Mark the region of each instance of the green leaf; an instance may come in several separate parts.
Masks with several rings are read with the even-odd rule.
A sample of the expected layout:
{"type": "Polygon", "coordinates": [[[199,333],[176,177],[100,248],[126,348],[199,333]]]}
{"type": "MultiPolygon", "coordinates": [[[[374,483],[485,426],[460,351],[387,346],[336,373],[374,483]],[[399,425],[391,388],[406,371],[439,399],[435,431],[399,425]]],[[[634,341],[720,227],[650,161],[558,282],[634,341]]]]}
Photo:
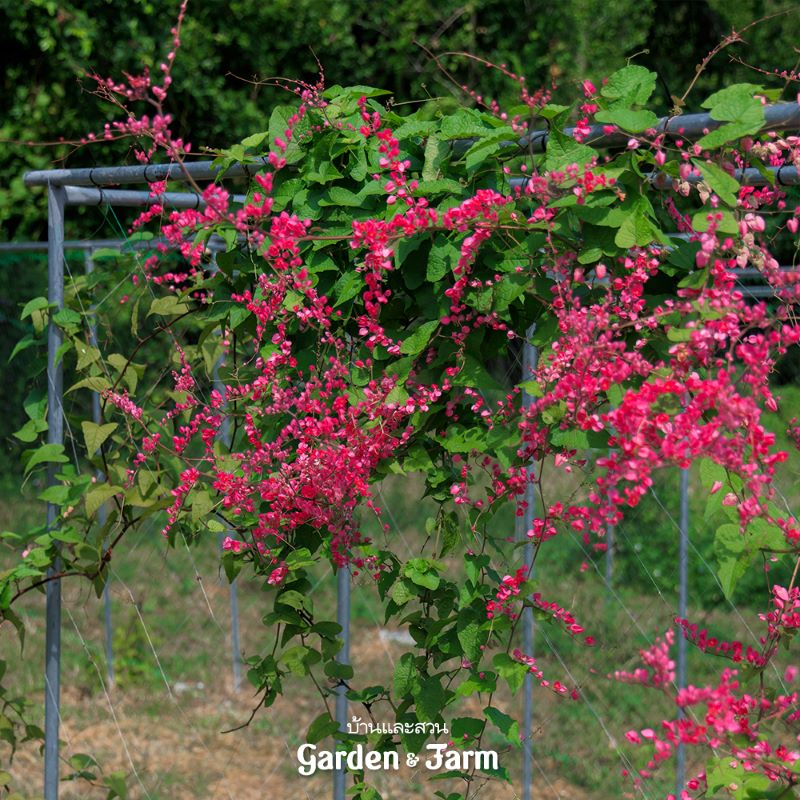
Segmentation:
{"type": "Polygon", "coordinates": [[[457,637],[465,655],[469,661],[475,664],[479,661],[482,653],[481,646],[485,642],[485,637],[482,633],[481,628],[481,622],[474,617],[470,618],[463,612],[459,617],[457,625],[457,637]]]}
{"type": "Polygon", "coordinates": [[[40,339],[29,334],[27,334],[15,344],[7,363],[9,363],[21,352],[34,345],[37,345],[41,343],[40,339]]]}
{"type": "Polygon", "coordinates": [[[706,779],[709,794],[717,797],[723,794],[736,800],[779,800],[783,798],[789,799],[792,794],[787,794],[786,786],[781,782],[770,781],[768,777],[762,773],[746,770],[742,762],[729,756],[711,758],[706,766],[706,779]]]}
{"type": "Polygon", "coordinates": [[[136,391],[139,376],[144,373],[144,365],[129,362],[126,357],[118,353],[113,353],[107,357],[108,363],[112,365],[117,371],[125,382],[130,392],[133,393],[136,391]]]}
{"type": "Polygon", "coordinates": [[[410,653],[404,653],[395,665],[394,676],[394,692],[400,698],[404,697],[412,693],[418,682],[418,671],[415,665],[414,656],[410,653]]]}
{"type": "Polygon", "coordinates": [[[725,483],[727,480],[727,474],[725,468],[721,465],[713,461],[709,458],[702,458],[699,464],[699,472],[701,481],[705,489],[710,489],[714,482],[719,481],[725,483]]]}
{"type": "Polygon", "coordinates": [[[470,147],[465,156],[465,163],[468,173],[473,172],[492,156],[504,150],[518,148],[515,131],[510,127],[505,126],[494,130],[488,135],[480,138],[477,142],[470,147]]]}
{"type": "Polygon", "coordinates": [[[100,359],[101,355],[98,349],[82,342],[76,341],[75,347],[77,356],[76,368],[79,370],[84,370],[92,364],[100,359]]]}
{"type": "Polygon", "coordinates": [[[425,137],[433,134],[437,126],[436,122],[429,120],[423,120],[409,119],[399,126],[394,132],[394,136],[400,141],[413,138],[425,137]]]}
{"type": "Polygon", "coordinates": [[[452,381],[454,385],[475,387],[485,391],[488,389],[501,389],[503,388],[489,373],[481,361],[468,353],[465,357],[463,366],[457,374],[453,377],[452,381]]]}
{"type": "Polygon", "coordinates": [[[111,383],[105,376],[90,376],[74,384],[64,393],[67,394],[78,389],[87,388],[94,392],[101,393],[111,388],[111,383]]]}
{"type": "Polygon", "coordinates": [[[711,95],[700,106],[709,110],[713,119],[720,121],[733,121],[739,119],[755,105],[762,107],[760,100],[755,99],[754,95],[763,93],[763,87],[755,84],[743,83],[727,87],[711,95]]]}
{"type": "Polygon", "coordinates": [[[495,707],[489,706],[484,709],[484,713],[489,720],[505,735],[507,741],[513,746],[518,747],[521,745],[518,722],[495,707]]]}
{"type": "Polygon", "coordinates": [[[282,591],[276,599],[276,602],[285,605],[287,605],[297,610],[304,610],[311,611],[311,598],[296,590],[291,589],[282,591]]]}
{"type": "Polygon", "coordinates": [[[310,744],[315,744],[322,741],[325,737],[335,733],[339,730],[339,725],[326,710],[316,718],[308,727],[308,731],[306,734],[306,741],[310,744]]]}
{"type": "Polygon", "coordinates": [[[225,551],[221,558],[226,577],[229,583],[232,583],[236,578],[240,572],[243,566],[241,560],[236,558],[235,554],[231,551],[225,551]]]}
{"type": "Polygon", "coordinates": [[[512,693],[515,694],[523,684],[525,676],[528,672],[528,668],[524,665],[514,660],[506,653],[497,653],[493,659],[493,665],[500,677],[504,679],[508,685],[512,693]]]}
{"type": "Polygon", "coordinates": [[[494,287],[494,309],[499,312],[506,311],[511,304],[529,288],[529,278],[523,274],[511,274],[506,276],[498,283],[494,287]]]}
{"type": "Polygon", "coordinates": [[[416,355],[423,351],[427,345],[433,333],[439,325],[439,320],[433,320],[422,324],[417,328],[408,336],[403,341],[400,347],[400,352],[405,355],[416,355]]]}
{"type": "Polygon", "coordinates": [[[641,106],[647,103],[655,88],[656,74],[639,65],[629,65],[612,74],[600,91],[601,96],[613,101],[615,105],[637,105],[641,106]]]}
{"type": "Polygon", "coordinates": [[[553,445],[571,450],[577,450],[588,449],[590,446],[589,436],[587,431],[576,429],[569,429],[565,430],[557,429],[552,432],[550,439],[553,445]]]}
{"type": "Polygon", "coordinates": [[[93,422],[82,421],[81,425],[82,429],[87,451],[90,457],[95,455],[99,450],[103,444],[114,431],[118,427],[117,423],[108,423],[100,425],[93,422]]]}
{"type": "Polygon", "coordinates": [[[658,117],[652,112],[648,110],[635,110],[628,108],[612,108],[599,111],[595,116],[597,121],[618,126],[621,130],[637,133],[641,132],[650,128],[654,128],[658,122],[658,117]]]}
{"type": "Polygon", "coordinates": [[[703,232],[708,230],[711,224],[708,218],[712,214],[715,218],[716,228],[718,232],[730,234],[734,235],[738,234],[738,224],[736,218],[729,210],[711,209],[706,208],[695,213],[692,218],[692,225],[695,230],[699,232],[703,232]],[[721,216],[720,220],[716,219],[717,216],[721,216]]]}
{"type": "Polygon", "coordinates": [[[106,800],[113,800],[118,797],[121,800],[127,800],[127,789],[125,772],[119,771],[104,777],[104,785],[109,788],[109,792],[107,796],[106,800]]]}
{"type": "Polygon", "coordinates": [[[44,421],[30,419],[17,431],[13,434],[15,438],[25,443],[30,443],[36,441],[40,433],[47,430],[47,425],[44,421]]]}
{"type": "MultiPolygon", "coordinates": [[[[289,126],[289,118],[296,114],[296,108],[290,105],[281,105],[274,108],[270,117],[269,126],[269,144],[271,149],[276,149],[274,144],[275,138],[279,136],[286,142],[286,136],[285,132],[289,126]]],[[[287,142],[288,146],[283,156],[289,164],[295,163],[301,159],[303,155],[302,147],[298,142],[304,132],[308,130],[309,121],[305,118],[294,128],[292,141],[287,142]]]]}
{"type": "Polygon", "coordinates": [[[62,484],[57,484],[49,487],[39,494],[37,499],[43,502],[51,503],[55,505],[64,505],[67,501],[70,494],[70,487],[62,484]]]}
{"type": "Polygon", "coordinates": [[[683,271],[690,272],[694,271],[696,264],[696,255],[700,248],[700,242],[682,242],[676,246],[667,254],[667,262],[672,265],[683,271]]]}
{"type": "Polygon", "coordinates": [[[407,564],[404,568],[404,574],[416,585],[429,590],[436,590],[440,584],[440,578],[434,571],[423,571],[413,566],[407,564]]]}
{"type": "Polygon", "coordinates": [[[40,296],[27,302],[23,308],[20,319],[23,320],[32,315],[35,311],[39,311],[50,307],[51,305],[46,297],[40,296]]]}
{"type": "Polygon", "coordinates": [[[99,765],[95,759],[91,756],[83,753],[77,753],[69,757],[68,763],[73,769],[80,770],[86,769],[92,767],[98,767],[99,765]]]}
{"type": "Polygon", "coordinates": [[[394,582],[390,591],[390,597],[398,606],[402,606],[409,602],[415,595],[403,580],[394,582]]]}
{"type": "Polygon", "coordinates": [[[156,314],[166,317],[180,315],[189,311],[189,306],[181,302],[177,296],[173,295],[154,299],[150,305],[147,315],[147,317],[156,314]]]}
{"type": "Polygon", "coordinates": [[[442,558],[455,550],[460,541],[460,534],[458,525],[456,519],[448,513],[442,520],[441,529],[442,542],[438,557],[442,558]]]}
{"type": "Polygon", "coordinates": [[[248,149],[260,149],[269,136],[268,130],[263,132],[255,133],[247,137],[240,142],[242,146],[248,149]]]}
{"type": "Polygon", "coordinates": [[[364,204],[363,198],[351,191],[343,187],[337,186],[332,186],[328,191],[325,197],[320,200],[320,205],[325,206],[329,205],[338,207],[361,208],[364,204]]]}
{"type": "Polygon", "coordinates": [[[705,162],[693,159],[693,164],[700,169],[705,181],[716,195],[727,205],[734,207],[737,205],[737,196],[740,186],[736,179],[734,178],[717,165],[710,162],[705,162]]]}
{"type": "Polygon", "coordinates": [[[85,496],[86,515],[92,517],[105,502],[117,494],[123,492],[122,487],[105,483],[94,486],[85,496]]]}
{"type": "Polygon", "coordinates": [[[281,654],[280,663],[284,666],[292,673],[301,677],[308,675],[310,671],[310,667],[321,659],[320,653],[313,648],[301,645],[297,645],[286,650],[281,654]]]}
{"type": "Polygon", "coordinates": [[[739,581],[759,555],[762,549],[781,549],[786,547],[785,539],[778,528],[760,520],[754,522],[743,535],[738,524],[726,524],[719,527],[715,535],[714,550],[718,565],[717,573],[726,598],[730,600],[739,581]]]}
{"type": "Polygon", "coordinates": [[[27,455],[26,460],[24,473],[27,475],[33,468],[42,463],[68,463],[69,459],[64,453],[64,446],[61,444],[46,444],[32,451],[25,451],[27,455]]]}
{"type": "Polygon", "coordinates": [[[53,315],[52,319],[55,324],[62,328],[69,328],[79,325],[82,319],[81,315],[69,308],[62,308],[53,315]]]}
{"type": "Polygon", "coordinates": [[[447,451],[453,453],[467,453],[473,450],[483,450],[486,442],[486,432],[479,428],[462,429],[460,426],[456,425],[448,428],[448,435],[442,444],[447,451]]]}
{"type": "Polygon", "coordinates": [[[354,670],[352,666],[348,664],[343,664],[333,661],[328,661],[324,667],[324,672],[328,677],[339,680],[349,680],[353,678],[354,670]]]}
{"type": "Polygon", "coordinates": [[[436,135],[432,135],[427,138],[424,153],[424,161],[421,176],[424,182],[431,182],[435,181],[439,178],[442,165],[445,161],[450,149],[447,143],[441,141],[436,135]]]}
{"type": "Polygon", "coordinates": [[[548,171],[559,170],[573,164],[583,165],[588,162],[595,156],[595,152],[591,147],[578,143],[574,138],[566,135],[555,127],[551,132],[548,140],[545,159],[545,166],[548,171]]]}
{"type": "Polygon", "coordinates": [[[480,736],[484,728],[485,722],[482,720],[470,717],[460,717],[452,719],[451,728],[452,736],[453,740],[462,740],[465,734],[470,738],[474,739],[480,736]]]}
{"type": "Polygon", "coordinates": [[[423,721],[432,722],[441,714],[444,708],[446,699],[446,693],[438,676],[432,676],[423,680],[416,690],[412,690],[419,719],[423,721]]]}
{"type": "Polygon", "coordinates": [[[659,239],[660,232],[647,217],[643,206],[636,204],[626,216],[615,237],[615,242],[620,248],[628,249],[637,246],[643,246],[659,239]]]}
{"type": "Polygon", "coordinates": [[[457,264],[459,256],[459,250],[449,239],[437,239],[431,248],[429,255],[426,276],[427,281],[434,283],[440,280],[446,275],[452,272],[453,267],[457,264]]]}
{"type": "Polygon", "coordinates": [[[440,131],[442,138],[449,140],[484,136],[490,129],[479,113],[471,109],[461,108],[453,114],[448,115],[443,119],[440,131]]]}
{"type": "Polygon", "coordinates": [[[765,125],[764,106],[753,95],[763,92],[763,87],[751,84],[738,84],[726,88],[714,94],[701,105],[710,110],[710,114],[713,119],[727,123],[705,135],[696,143],[702,148],[713,149],[757,132],[765,125]]]}
{"type": "Polygon", "coordinates": [[[495,691],[497,687],[496,673],[490,672],[484,672],[483,677],[476,673],[471,675],[459,685],[456,694],[460,697],[469,696],[476,693],[491,693],[495,691]]]}
{"type": "Polygon", "coordinates": [[[364,287],[364,281],[363,277],[360,273],[353,271],[349,271],[342,274],[332,288],[331,293],[336,300],[333,306],[335,308],[356,297],[364,287]]]}
{"type": "Polygon", "coordinates": [[[211,495],[208,491],[197,491],[192,494],[191,516],[192,522],[203,520],[209,515],[214,505],[214,502],[211,495]]]}

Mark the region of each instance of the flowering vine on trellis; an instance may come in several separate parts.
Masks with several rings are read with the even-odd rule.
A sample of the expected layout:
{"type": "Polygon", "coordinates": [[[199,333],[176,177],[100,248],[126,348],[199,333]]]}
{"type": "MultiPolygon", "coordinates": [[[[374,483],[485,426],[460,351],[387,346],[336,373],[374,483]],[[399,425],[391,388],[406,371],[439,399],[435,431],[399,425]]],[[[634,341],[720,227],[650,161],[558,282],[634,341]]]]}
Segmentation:
{"type": "MultiPolygon", "coordinates": [[[[777,253],[796,251],[797,217],[782,186],[740,187],[735,169],[800,164],[799,139],[763,130],[768,89],[748,84],[727,87],[703,104],[722,125],[694,141],[661,132],[647,109],[656,76],[640,66],[627,66],[598,87],[586,81],[571,136],[564,131],[573,109],[552,104],[548,92],[523,93],[523,103],[550,128],[546,154],[521,153],[515,140],[533,128],[481,96],[474,99],[490,110],[402,116],[380,104],[378,89],[297,85],[298,105],[275,110],[268,129],[219,154],[220,170],[244,162],[252,175],[241,207],[220,183],[201,188],[205,208],[170,212],[156,202],[131,226],[134,232],[156,226],[160,239],[130,284],[132,309],[154,292],[149,314],[160,318],[176,364],[154,392],[138,393],[130,358],[111,376],[101,354],[76,360],[77,386],[102,392],[106,416],[126,424],[92,436],[108,482],[96,487],[65,467],[62,489],[48,498],[70,507],[69,531],[92,531],[99,498],[116,503],[109,525],[128,530],[146,513],[163,513],[166,537],[226,530],[223,562],[231,579],[247,566],[274,591],[266,624],[275,631],[276,650],[250,660],[250,676],[265,707],[272,703],[289,675],[318,672],[356,684],[335,661],[338,632],[307,596],[309,568],[322,558],[372,575],[388,617],[411,625],[417,646],[399,660],[393,687],[372,687],[368,708],[379,702],[401,722],[417,717],[440,722],[465,695],[493,696],[499,676],[514,690],[529,671],[542,687],[580,702],[580,689],[514,645],[516,624],[525,606],[553,628],[591,648],[599,638],[556,598],[545,597],[491,518],[508,502],[521,516],[531,481],[543,504],[527,535],[537,552],[569,530],[602,552],[607,531],[646,496],[657,470],[699,463],[711,513],[720,519],[720,577],[728,595],[761,552],[783,561],[798,558],[799,521],[774,503],[776,466],[786,460],[762,419],[779,407],[768,380],[777,359],[800,341],[790,306],[798,298],[800,272],[780,269],[777,253]],[[429,549],[404,563],[393,547],[373,486],[389,472],[420,473],[439,510],[429,521],[429,549]],[[533,322],[541,353],[536,370],[508,386],[485,368],[486,357],[520,346],[533,322]],[[546,460],[557,470],[586,476],[583,493],[568,502],[550,495],[541,474],[546,460]],[[737,267],[756,265],[776,300],[752,303],[737,287],[737,267]],[[594,122],[626,135],[624,146],[600,155],[587,146],[594,122]],[[364,535],[363,515],[379,519],[386,545],[364,535]],[[211,262],[206,243],[214,234],[227,248],[211,262]],[[582,451],[602,451],[590,470],[582,451]],[[85,494],[83,518],[72,511],[85,494]]],[[[710,767],[689,781],[681,797],[697,796],[735,782],[740,792],[784,790],[798,783],[797,693],[744,692],[739,665],[764,677],[777,649],[798,627],[799,589],[792,578],[771,585],[766,633],[756,647],[708,636],[689,620],[678,620],[677,631],[706,653],[731,659],[715,684],[674,691],[673,630],[641,653],[642,667],[616,670],[609,678],[666,693],[675,705],[676,718],[625,735],[632,745],[650,748],[636,780],[647,778],[681,743],[709,751],[710,767]]],[[[138,155],[147,162],[159,148],[177,160],[188,147],[172,133],[164,105],[180,24],[158,85],[143,77],[99,83],[127,113],[113,131],[145,140],[138,155]],[[126,105],[144,99],[156,106],[155,117],[135,116],[126,105]]],[[[56,552],[53,539],[28,549],[21,568],[2,579],[18,595],[41,576],[56,552]]],[[[62,552],[74,572],[102,581],[108,554],[98,553],[96,567],[68,547],[62,552]]],[[[515,745],[495,708],[477,723],[480,734],[492,723],[515,745]]],[[[326,710],[312,728],[315,736],[334,731],[326,710]]],[[[425,739],[406,733],[399,743],[416,752],[425,739]]],[[[73,348],[80,340],[80,324],[63,323],[73,348]]],[[[385,735],[373,744],[388,748],[398,741],[385,735]]],[[[153,198],[168,186],[152,184],[153,198]]]]}

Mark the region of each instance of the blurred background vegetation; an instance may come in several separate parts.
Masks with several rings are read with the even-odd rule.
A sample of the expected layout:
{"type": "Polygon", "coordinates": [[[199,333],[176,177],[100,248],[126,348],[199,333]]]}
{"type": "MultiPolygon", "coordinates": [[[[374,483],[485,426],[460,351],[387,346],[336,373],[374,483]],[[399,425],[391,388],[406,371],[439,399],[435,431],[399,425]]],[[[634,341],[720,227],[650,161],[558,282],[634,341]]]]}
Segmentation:
{"type": "MultiPolygon", "coordinates": [[[[632,58],[661,75],[656,110],[669,110],[671,95],[681,96],[694,76],[696,65],[727,33],[769,16],[743,33],[744,41],[725,49],[704,71],[688,104],[724,84],[758,77],[730,59],[733,55],[766,70],[795,67],[800,4],[786,0],[583,0],[501,2],[497,0],[378,0],[190,0],[169,106],[178,129],[195,147],[222,147],[264,128],[273,104],[286,100],[285,91],[256,83],[276,76],[314,80],[321,63],[328,84],[368,84],[391,90],[399,102],[461,95],[426,53],[467,52],[510,67],[527,78],[529,87],[557,85],[556,95],[572,100],[581,79],[600,80],[632,58]]],[[[110,110],[90,94],[93,85],[86,72],[116,77],[162,61],[178,6],[174,0],[26,0],[0,0],[0,46],[5,67],[0,92],[0,161],[6,180],[0,194],[0,223],[5,239],[42,237],[46,226],[41,196],[35,203],[20,181],[24,170],[64,164],[79,166],[130,161],[126,145],[99,144],[75,150],[69,145],[44,147],[28,143],[78,139],[88,132],[101,130],[110,110]]],[[[460,82],[508,105],[516,102],[516,87],[497,73],[463,57],[447,56],[443,62],[460,82]]]]}

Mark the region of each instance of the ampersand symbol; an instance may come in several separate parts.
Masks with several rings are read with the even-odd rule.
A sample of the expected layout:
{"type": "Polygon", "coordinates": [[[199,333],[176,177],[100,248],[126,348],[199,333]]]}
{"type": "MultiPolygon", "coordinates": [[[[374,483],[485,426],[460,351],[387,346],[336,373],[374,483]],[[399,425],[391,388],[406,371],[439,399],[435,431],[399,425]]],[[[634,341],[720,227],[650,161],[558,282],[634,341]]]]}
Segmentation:
{"type": "Polygon", "coordinates": [[[407,766],[411,767],[415,767],[419,761],[419,757],[413,753],[407,753],[406,758],[406,762],[407,766]]]}

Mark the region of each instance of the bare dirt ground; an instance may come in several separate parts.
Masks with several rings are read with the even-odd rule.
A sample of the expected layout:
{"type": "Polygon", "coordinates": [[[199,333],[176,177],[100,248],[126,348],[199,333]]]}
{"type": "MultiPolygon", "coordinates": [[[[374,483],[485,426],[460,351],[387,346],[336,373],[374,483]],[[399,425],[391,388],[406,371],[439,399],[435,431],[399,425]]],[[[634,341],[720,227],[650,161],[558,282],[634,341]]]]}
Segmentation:
{"type": "MultiPolygon", "coordinates": [[[[158,692],[139,688],[125,691],[117,689],[92,694],[70,685],[62,692],[62,750],[65,757],[79,753],[89,754],[101,764],[106,774],[118,770],[126,774],[129,800],[262,800],[266,798],[321,798],[330,794],[331,773],[302,776],[297,773],[296,751],[310,723],[321,710],[319,697],[297,693],[280,699],[270,710],[261,710],[251,725],[227,734],[222,731],[242,724],[249,716],[254,699],[246,687],[239,694],[221,685],[168,693],[163,685],[158,692]]],[[[428,782],[432,773],[420,767],[412,770],[403,764],[398,772],[372,773],[373,781],[385,800],[430,797],[438,790],[464,790],[455,782],[428,782]]],[[[15,788],[28,800],[40,797],[42,761],[38,747],[27,744],[20,749],[11,768],[15,788]]],[[[352,659],[366,669],[384,666],[393,648],[398,656],[404,648],[390,642],[376,649],[374,635],[366,631],[354,643],[352,659]]],[[[591,796],[558,776],[551,768],[537,777],[537,797],[567,800],[584,800],[591,796]]],[[[469,795],[486,800],[515,800],[519,795],[516,786],[494,780],[475,786],[469,795]]],[[[62,800],[92,800],[106,797],[107,790],[78,781],[62,783],[62,800]]]]}

